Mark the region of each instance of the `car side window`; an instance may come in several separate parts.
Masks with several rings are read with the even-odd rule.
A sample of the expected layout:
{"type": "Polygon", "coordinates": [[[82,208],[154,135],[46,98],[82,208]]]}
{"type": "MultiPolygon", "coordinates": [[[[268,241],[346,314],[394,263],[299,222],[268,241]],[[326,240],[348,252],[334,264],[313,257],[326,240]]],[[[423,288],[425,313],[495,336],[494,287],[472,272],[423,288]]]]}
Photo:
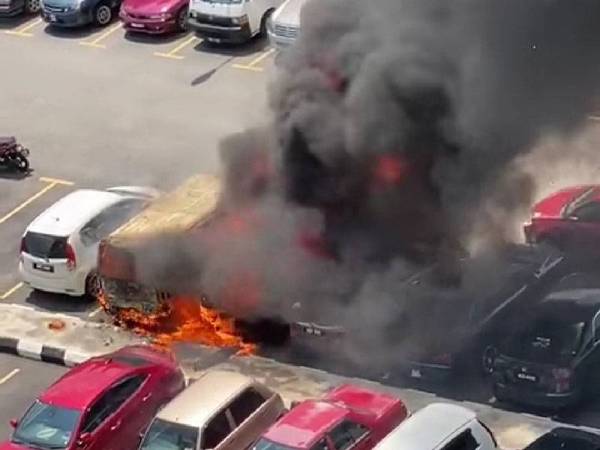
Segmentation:
{"type": "Polygon", "coordinates": [[[109,399],[112,404],[116,406],[115,410],[117,409],[131,397],[145,381],[148,375],[135,375],[124,380],[118,384],[113,387],[108,393],[109,399]]]}
{"type": "Polygon", "coordinates": [[[329,434],[334,446],[336,450],[344,450],[351,447],[364,436],[369,432],[368,428],[360,424],[346,420],[341,423],[331,430],[329,434]]]}
{"type": "Polygon", "coordinates": [[[124,223],[140,209],[143,203],[141,201],[133,199],[128,199],[117,203],[101,212],[93,218],[85,225],[81,228],[80,237],[84,245],[90,245],[95,243],[106,237],[117,228],[124,223]]]}
{"type": "Polygon", "coordinates": [[[474,437],[470,429],[468,429],[458,435],[442,448],[442,450],[475,450],[479,448],[479,444],[474,437]]]}
{"type": "Polygon", "coordinates": [[[587,222],[600,222],[600,202],[591,202],[583,205],[574,211],[571,215],[578,218],[580,221],[587,222]]]}
{"type": "Polygon", "coordinates": [[[206,450],[215,448],[232,432],[227,416],[227,409],[220,412],[210,420],[203,432],[202,437],[202,449],[206,450]]]}
{"type": "Polygon", "coordinates": [[[108,393],[107,393],[96,401],[89,410],[82,426],[82,432],[87,433],[92,433],[106,419],[117,410],[112,408],[108,399],[108,393]]]}
{"type": "Polygon", "coordinates": [[[243,422],[261,406],[267,400],[258,392],[252,388],[248,388],[243,392],[230,404],[229,408],[233,416],[236,425],[239,425],[243,422]]]}

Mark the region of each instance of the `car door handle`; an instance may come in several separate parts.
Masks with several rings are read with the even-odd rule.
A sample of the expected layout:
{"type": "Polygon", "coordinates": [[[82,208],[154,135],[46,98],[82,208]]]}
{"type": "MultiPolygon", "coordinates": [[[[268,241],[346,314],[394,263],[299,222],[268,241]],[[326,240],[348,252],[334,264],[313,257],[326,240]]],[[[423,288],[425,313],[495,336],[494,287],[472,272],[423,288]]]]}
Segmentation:
{"type": "Polygon", "coordinates": [[[150,393],[146,394],[142,399],[142,402],[146,402],[147,401],[152,397],[152,393],[150,393]]]}
{"type": "Polygon", "coordinates": [[[121,420],[120,420],[118,421],[114,424],[114,425],[110,427],[110,430],[113,431],[117,430],[121,425],[121,420]]]}

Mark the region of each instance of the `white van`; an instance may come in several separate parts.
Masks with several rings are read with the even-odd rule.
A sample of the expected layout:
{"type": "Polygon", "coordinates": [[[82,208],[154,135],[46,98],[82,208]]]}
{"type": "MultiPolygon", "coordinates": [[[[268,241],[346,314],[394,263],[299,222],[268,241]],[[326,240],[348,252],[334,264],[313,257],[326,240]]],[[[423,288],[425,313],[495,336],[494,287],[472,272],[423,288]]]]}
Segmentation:
{"type": "Polygon", "coordinates": [[[188,25],[191,30],[195,31],[198,36],[210,42],[225,43],[242,43],[246,42],[256,35],[266,35],[267,21],[276,8],[280,6],[284,0],[190,0],[189,8],[188,25]]]}
{"type": "Polygon", "coordinates": [[[492,433],[483,423],[478,420],[475,412],[463,407],[446,403],[433,403],[418,411],[403,422],[386,436],[374,449],[375,450],[464,450],[491,450],[499,448],[492,433]]]}
{"type": "Polygon", "coordinates": [[[300,14],[303,6],[309,0],[286,0],[273,14],[267,24],[267,28],[269,40],[272,47],[278,50],[282,50],[288,47],[294,43],[300,31],[300,14]]]}

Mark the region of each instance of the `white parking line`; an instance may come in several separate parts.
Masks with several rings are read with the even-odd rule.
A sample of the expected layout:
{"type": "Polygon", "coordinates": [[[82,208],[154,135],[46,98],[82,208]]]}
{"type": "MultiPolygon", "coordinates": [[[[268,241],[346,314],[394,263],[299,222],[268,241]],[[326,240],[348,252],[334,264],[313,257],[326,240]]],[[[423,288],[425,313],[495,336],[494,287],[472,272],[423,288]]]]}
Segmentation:
{"type": "Polygon", "coordinates": [[[0,300],[5,300],[18,290],[23,286],[23,283],[21,281],[14,286],[2,294],[0,296],[0,300]]]}
{"type": "Polygon", "coordinates": [[[92,318],[94,317],[102,311],[102,307],[98,307],[87,315],[89,316],[87,317],[92,318]]]}
{"type": "Polygon", "coordinates": [[[20,369],[16,368],[18,369],[15,369],[0,379],[0,385],[4,384],[20,372],[20,369]]]}

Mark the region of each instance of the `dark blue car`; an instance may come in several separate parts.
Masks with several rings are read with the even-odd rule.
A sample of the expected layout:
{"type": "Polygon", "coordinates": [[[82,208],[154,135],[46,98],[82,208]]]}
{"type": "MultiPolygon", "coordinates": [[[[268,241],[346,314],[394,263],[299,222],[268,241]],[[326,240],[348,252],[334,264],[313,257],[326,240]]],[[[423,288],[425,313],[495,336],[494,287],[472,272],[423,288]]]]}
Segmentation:
{"type": "Polygon", "coordinates": [[[40,0],[0,0],[0,17],[10,17],[15,16],[22,13],[33,14],[37,14],[40,10],[40,0]]]}
{"type": "Polygon", "coordinates": [[[42,16],[45,21],[53,26],[64,27],[76,27],[90,24],[94,24],[98,26],[106,26],[111,22],[117,13],[121,4],[121,0],[42,0],[42,16]]]}

